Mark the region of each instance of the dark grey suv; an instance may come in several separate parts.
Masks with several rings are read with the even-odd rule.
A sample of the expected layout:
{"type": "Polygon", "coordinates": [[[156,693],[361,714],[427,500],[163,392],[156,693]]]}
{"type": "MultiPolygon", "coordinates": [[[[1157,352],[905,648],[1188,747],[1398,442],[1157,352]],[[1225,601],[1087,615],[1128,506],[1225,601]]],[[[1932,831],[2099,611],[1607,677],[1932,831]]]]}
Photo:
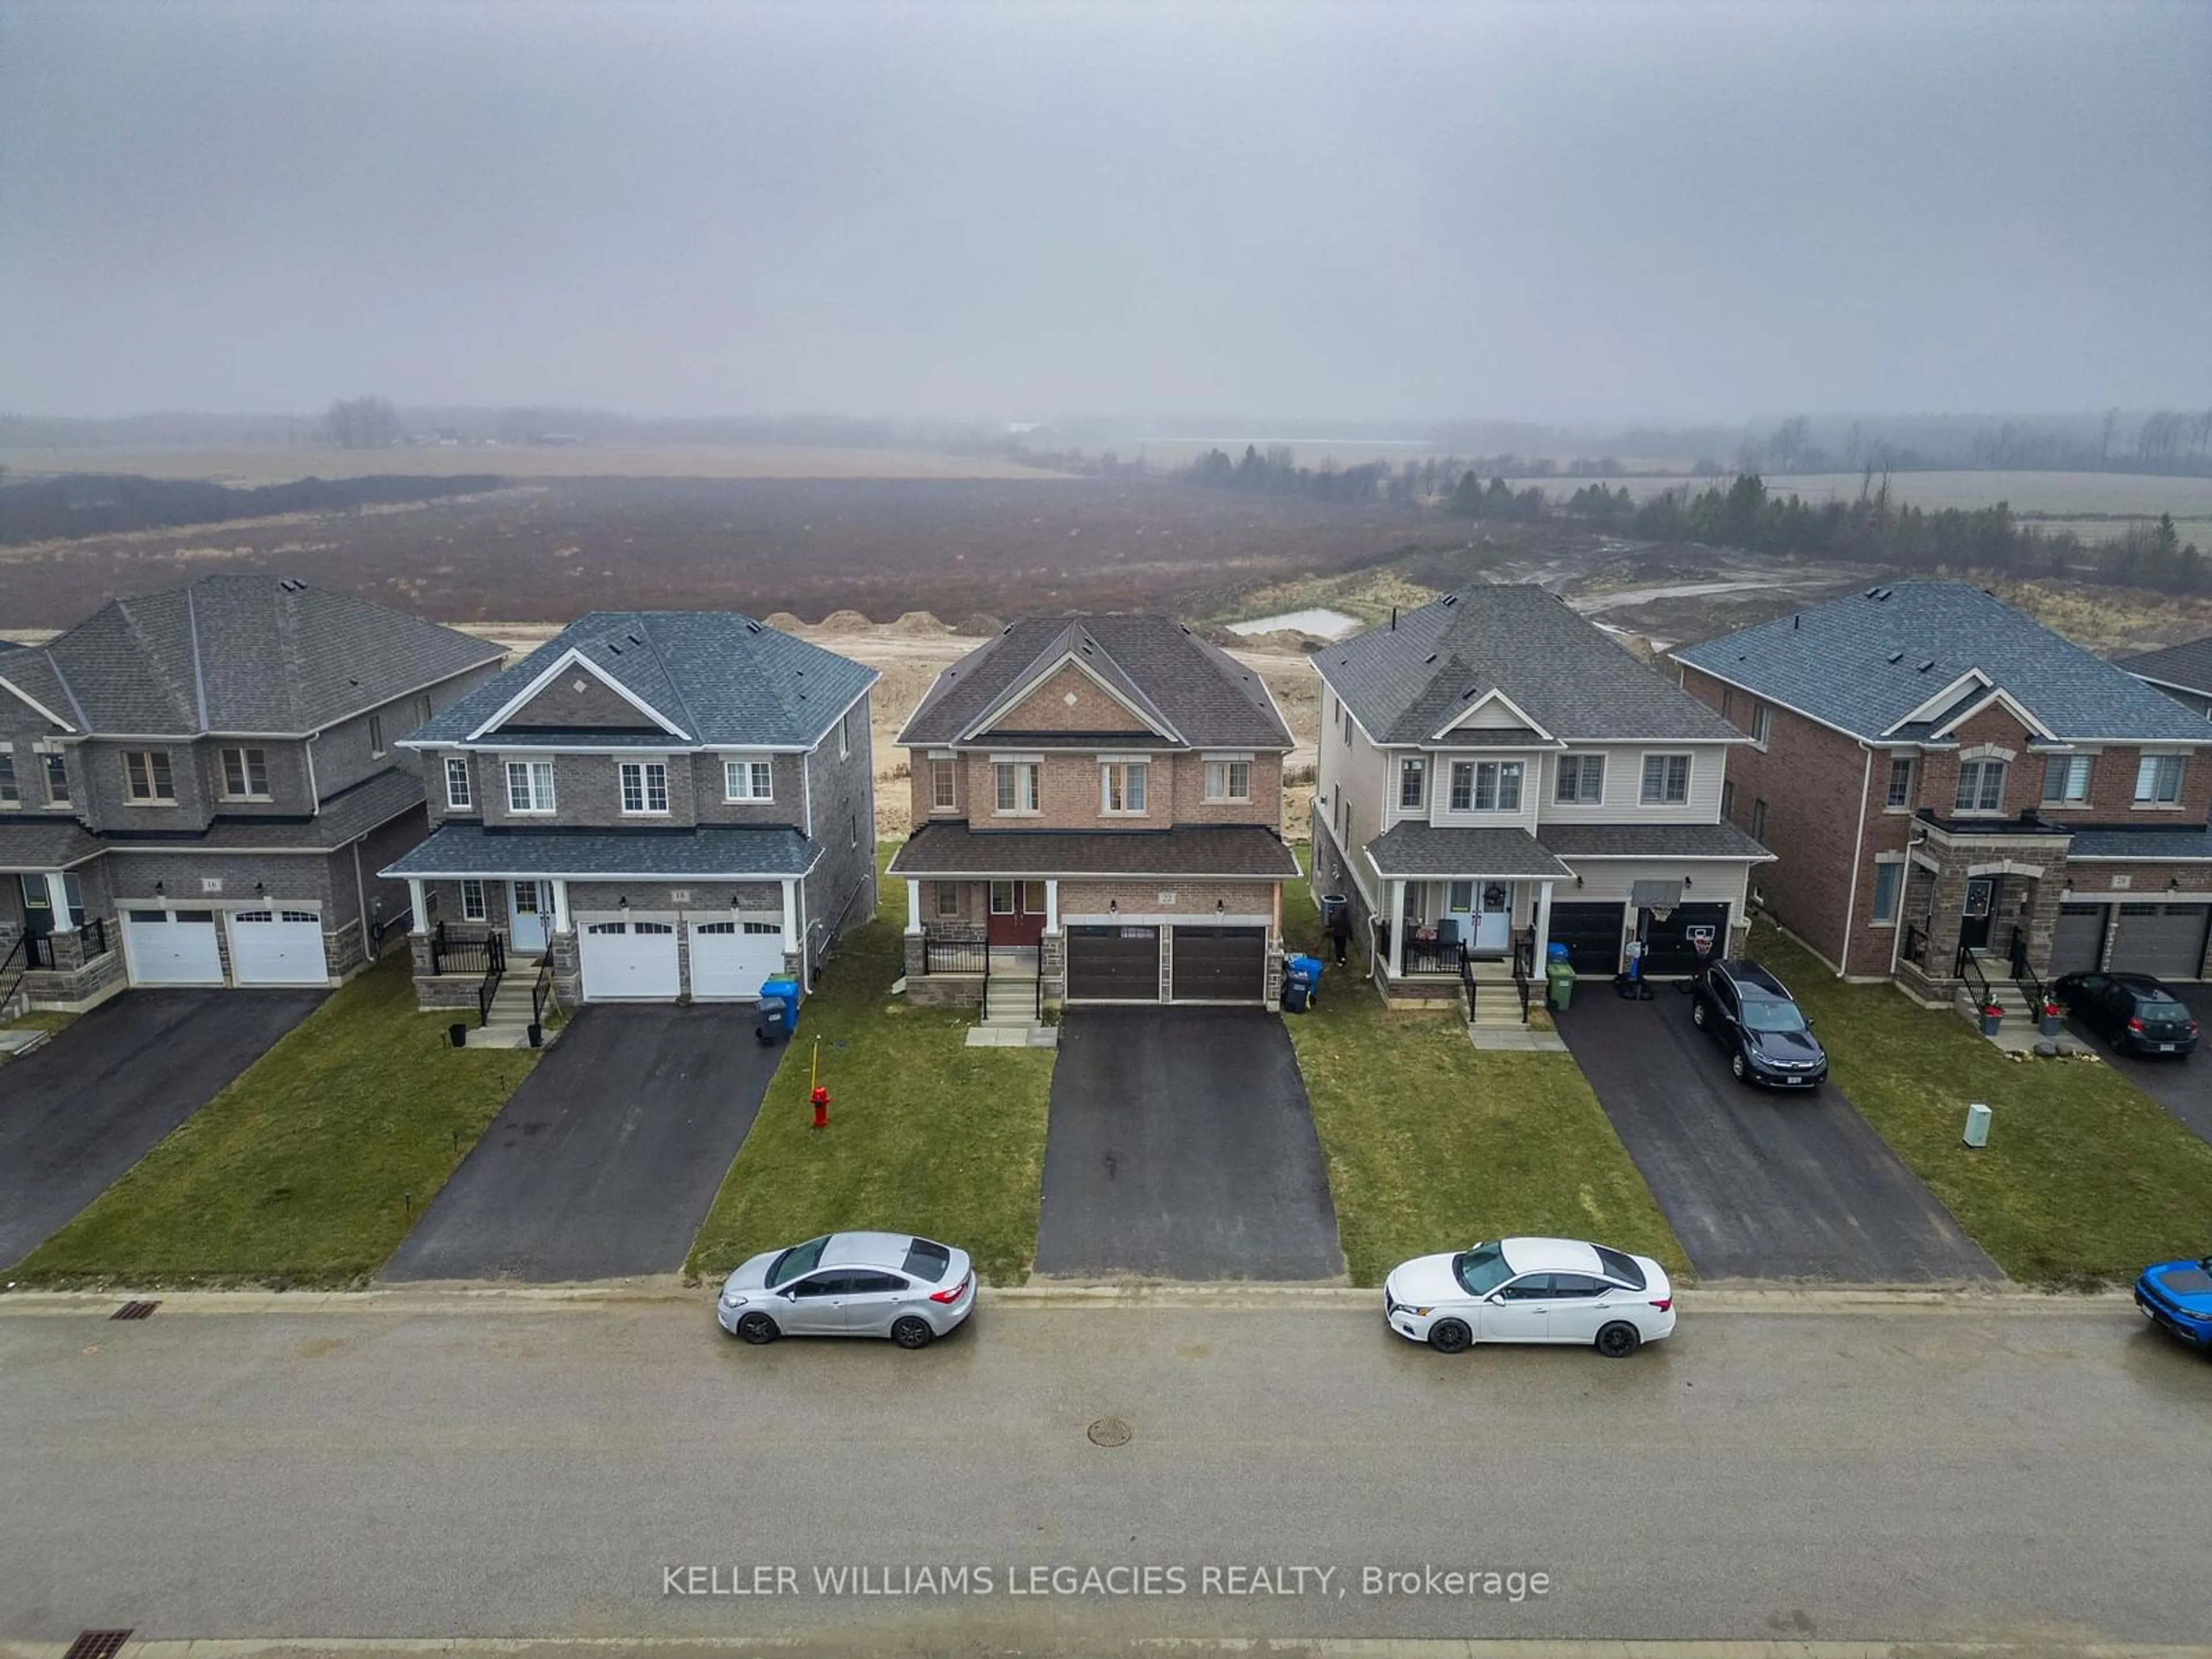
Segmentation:
{"type": "Polygon", "coordinates": [[[1778,979],[1754,963],[1739,958],[1712,962],[1696,981],[1692,1021],[1717,1039],[1729,1055],[1731,1072],[1738,1080],[1776,1088],[1812,1089],[1826,1079],[1828,1057],[1811,1032],[1811,1024],[1778,979]]]}

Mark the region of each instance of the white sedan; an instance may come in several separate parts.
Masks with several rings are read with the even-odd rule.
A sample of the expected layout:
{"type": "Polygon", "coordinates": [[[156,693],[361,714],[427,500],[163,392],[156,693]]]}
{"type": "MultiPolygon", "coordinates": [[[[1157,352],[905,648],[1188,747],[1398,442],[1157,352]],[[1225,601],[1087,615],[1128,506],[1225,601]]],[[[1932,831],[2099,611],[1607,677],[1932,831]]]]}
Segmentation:
{"type": "Polygon", "coordinates": [[[1398,1266],[1384,1282],[1386,1317],[1393,1331],[1446,1353],[1456,1353],[1475,1342],[1541,1342],[1593,1346],[1607,1358],[1628,1358],[1644,1342],[1664,1338],[1675,1328],[1671,1285],[1658,1261],[1584,1242],[1547,1237],[1516,1237],[1480,1243],[1467,1250],[1419,1257],[1398,1266]]]}

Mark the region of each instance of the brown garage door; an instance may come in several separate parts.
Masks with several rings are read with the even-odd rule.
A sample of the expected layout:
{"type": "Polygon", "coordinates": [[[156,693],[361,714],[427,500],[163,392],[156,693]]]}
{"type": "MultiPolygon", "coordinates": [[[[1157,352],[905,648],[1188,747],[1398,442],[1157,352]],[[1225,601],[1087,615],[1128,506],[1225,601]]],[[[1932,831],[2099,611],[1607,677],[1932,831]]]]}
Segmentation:
{"type": "Polygon", "coordinates": [[[1070,1000],[1158,1001],[1159,929],[1147,926],[1085,925],[1067,927],[1066,998],[1070,1000]]]}
{"type": "Polygon", "coordinates": [[[2070,973],[2096,970],[2100,965],[2107,907],[2095,904],[2063,904],[2057,921],[2050,965],[2050,975],[2054,978],[2070,973]]]}
{"type": "Polygon", "coordinates": [[[2206,933],[2207,908],[2200,904],[2164,904],[2132,903],[2121,905],[2114,927],[2110,967],[2112,971],[2148,974],[2162,979],[2196,979],[2200,970],[2206,933]]]}
{"type": "Polygon", "coordinates": [[[1266,929],[1258,927],[1190,927],[1178,924],[1173,930],[1171,949],[1172,997],[1175,1001],[1217,1001],[1259,1002],[1265,997],[1266,929]]]}

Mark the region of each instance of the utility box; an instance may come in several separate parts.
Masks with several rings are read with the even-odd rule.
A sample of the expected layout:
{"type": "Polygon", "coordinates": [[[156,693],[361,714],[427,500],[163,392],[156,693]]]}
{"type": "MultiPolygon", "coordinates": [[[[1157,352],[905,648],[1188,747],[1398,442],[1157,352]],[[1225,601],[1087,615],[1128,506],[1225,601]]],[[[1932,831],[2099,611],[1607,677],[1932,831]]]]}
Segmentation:
{"type": "Polygon", "coordinates": [[[1968,1148],[1983,1148],[1988,1142],[1991,1117],[1990,1109],[1987,1104],[1978,1103],[1969,1104],[1962,1143],[1968,1148]]]}

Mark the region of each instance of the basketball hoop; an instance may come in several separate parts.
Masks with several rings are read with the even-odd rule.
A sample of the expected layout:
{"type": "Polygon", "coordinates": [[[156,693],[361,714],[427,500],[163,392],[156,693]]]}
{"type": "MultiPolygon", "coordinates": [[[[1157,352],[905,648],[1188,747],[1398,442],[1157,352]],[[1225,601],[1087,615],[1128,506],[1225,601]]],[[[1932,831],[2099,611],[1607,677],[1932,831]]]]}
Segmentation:
{"type": "Polygon", "coordinates": [[[1654,921],[1662,924],[1665,923],[1672,914],[1673,906],[1650,907],[1650,913],[1654,921]]]}

